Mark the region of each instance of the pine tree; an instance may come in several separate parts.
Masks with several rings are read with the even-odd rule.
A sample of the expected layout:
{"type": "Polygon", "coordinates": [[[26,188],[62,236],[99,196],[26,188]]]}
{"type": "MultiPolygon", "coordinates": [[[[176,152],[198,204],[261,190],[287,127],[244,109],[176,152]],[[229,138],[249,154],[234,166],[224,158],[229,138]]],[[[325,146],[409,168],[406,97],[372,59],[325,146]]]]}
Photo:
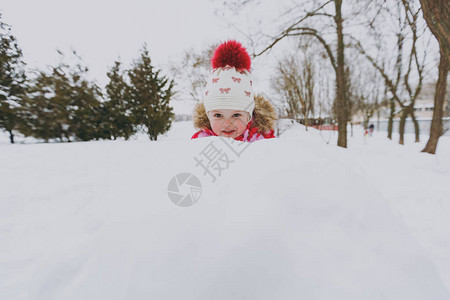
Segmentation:
{"type": "Polygon", "coordinates": [[[77,140],[87,141],[101,137],[98,131],[97,124],[100,103],[100,99],[102,96],[100,88],[93,82],[86,79],[88,68],[82,64],[80,59],[75,52],[73,53],[80,61],[73,67],[69,68],[69,79],[71,90],[71,100],[69,105],[71,116],[70,128],[77,140]]]}
{"type": "Polygon", "coordinates": [[[114,65],[107,74],[109,81],[105,88],[107,97],[107,101],[102,104],[102,109],[103,111],[102,116],[104,116],[101,127],[105,133],[107,133],[115,139],[119,137],[123,137],[128,140],[130,136],[135,133],[135,129],[131,115],[131,111],[130,102],[128,98],[127,90],[129,88],[123,76],[123,72],[121,69],[121,61],[115,61],[114,65]]]}
{"type": "Polygon", "coordinates": [[[154,70],[146,45],[144,45],[139,58],[133,63],[132,67],[128,72],[130,83],[127,93],[132,105],[132,115],[135,125],[144,125],[150,140],[157,140],[158,135],[162,134],[169,130],[174,116],[172,109],[169,105],[169,101],[173,95],[174,82],[166,77],[160,75],[160,70],[154,70]]]}
{"type": "Polygon", "coordinates": [[[54,88],[53,87],[54,79],[51,74],[47,74],[43,72],[39,72],[32,82],[29,88],[29,92],[23,104],[24,112],[24,125],[21,132],[28,136],[32,136],[38,139],[43,139],[46,143],[51,139],[58,139],[62,141],[65,127],[63,125],[66,119],[63,115],[64,107],[64,103],[61,103],[61,99],[55,100],[54,88]]]}
{"type": "Polygon", "coordinates": [[[26,90],[25,83],[26,80],[24,68],[24,63],[22,60],[22,52],[18,45],[16,38],[12,35],[10,26],[9,26],[1,21],[1,13],[0,16],[0,127],[6,130],[10,136],[10,142],[14,144],[14,135],[13,130],[17,130],[20,123],[20,106],[26,90]]]}
{"type": "Polygon", "coordinates": [[[62,141],[82,140],[87,141],[95,138],[99,138],[98,126],[99,111],[101,92],[97,85],[91,82],[85,78],[88,68],[82,65],[80,59],[75,52],[73,54],[78,61],[74,67],[64,62],[64,55],[60,51],[61,61],[56,67],[52,67],[52,71],[48,74],[41,71],[32,82],[28,96],[25,102],[25,113],[26,127],[23,133],[48,141],[51,139],[58,139],[62,141]]]}

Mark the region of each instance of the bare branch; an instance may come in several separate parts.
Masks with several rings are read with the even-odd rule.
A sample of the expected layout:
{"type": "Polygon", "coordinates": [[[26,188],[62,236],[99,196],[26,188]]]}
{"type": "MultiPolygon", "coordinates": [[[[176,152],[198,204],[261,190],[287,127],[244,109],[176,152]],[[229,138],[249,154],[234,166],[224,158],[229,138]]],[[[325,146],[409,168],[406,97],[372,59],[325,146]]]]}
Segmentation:
{"type": "Polygon", "coordinates": [[[404,105],[397,94],[396,87],[383,68],[379,66],[375,59],[366,52],[360,42],[356,39],[350,36],[350,38],[356,42],[356,45],[360,52],[360,53],[364,55],[373,66],[373,67],[379,71],[385,81],[385,82],[393,96],[393,97],[403,109],[404,105]]]}
{"type": "Polygon", "coordinates": [[[404,83],[408,93],[410,97],[412,97],[412,93],[411,88],[409,84],[409,76],[411,72],[412,66],[411,68],[412,62],[412,60],[415,54],[415,47],[416,39],[414,36],[411,48],[411,51],[409,56],[407,72],[406,73],[404,76],[404,83]]]}
{"type": "Polygon", "coordinates": [[[287,36],[309,35],[316,37],[319,41],[324,47],[330,59],[332,66],[336,72],[337,67],[335,59],[330,47],[324,39],[319,35],[315,29],[309,28],[295,28],[292,30],[302,30],[302,32],[289,34],[287,36]]]}
{"type": "Polygon", "coordinates": [[[318,14],[318,12],[331,2],[334,2],[331,0],[329,0],[322,5],[316,9],[310,12],[306,13],[306,15],[302,18],[290,26],[285,30],[276,38],[274,40],[270,45],[260,52],[256,54],[253,55],[253,57],[256,57],[261,55],[274,47],[275,43],[276,44],[290,33],[291,30],[293,29],[302,22],[307,19],[313,16],[318,14]]]}
{"type": "Polygon", "coordinates": [[[326,13],[315,13],[314,16],[324,16],[329,17],[334,19],[334,16],[330,14],[326,13]]]}
{"type": "Polygon", "coordinates": [[[380,14],[381,12],[384,8],[384,4],[385,4],[387,0],[384,0],[382,4],[380,5],[378,10],[373,19],[369,22],[369,26],[372,28],[374,28],[373,24],[374,24],[375,21],[380,14]]]}

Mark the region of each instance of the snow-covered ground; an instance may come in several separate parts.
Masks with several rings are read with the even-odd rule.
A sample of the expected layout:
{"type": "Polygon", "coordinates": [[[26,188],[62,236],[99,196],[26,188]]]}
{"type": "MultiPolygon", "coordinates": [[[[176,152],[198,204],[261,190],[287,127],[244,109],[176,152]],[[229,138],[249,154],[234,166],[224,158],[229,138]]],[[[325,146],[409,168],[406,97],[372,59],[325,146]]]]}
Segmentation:
{"type": "Polygon", "coordinates": [[[441,138],[437,156],[419,152],[425,143],[413,144],[409,135],[405,147],[385,139],[384,133],[364,138],[357,128],[347,150],[335,146],[336,136],[295,125],[278,138],[248,144],[212,137],[190,141],[194,130],[190,122],[177,122],[167,135],[152,143],[144,137],[131,141],[113,141],[9,145],[5,135],[0,141],[0,299],[450,299],[450,137],[441,138]],[[177,192],[173,190],[174,176],[183,173],[176,179],[188,179],[177,192]],[[189,195],[199,201],[188,207],[177,206],[171,200],[187,206],[189,195]],[[202,185],[196,187],[195,176],[202,185]]]}

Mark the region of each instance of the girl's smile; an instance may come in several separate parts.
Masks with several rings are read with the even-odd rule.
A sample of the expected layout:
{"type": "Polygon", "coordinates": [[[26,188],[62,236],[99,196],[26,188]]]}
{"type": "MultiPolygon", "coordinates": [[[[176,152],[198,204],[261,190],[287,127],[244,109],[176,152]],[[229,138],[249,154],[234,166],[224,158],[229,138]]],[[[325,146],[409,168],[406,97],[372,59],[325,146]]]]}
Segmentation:
{"type": "Polygon", "coordinates": [[[222,109],[216,110],[209,111],[207,115],[210,122],[211,127],[216,135],[226,137],[235,138],[243,133],[247,125],[250,120],[250,116],[248,112],[244,111],[228,109],[222,109]]]}

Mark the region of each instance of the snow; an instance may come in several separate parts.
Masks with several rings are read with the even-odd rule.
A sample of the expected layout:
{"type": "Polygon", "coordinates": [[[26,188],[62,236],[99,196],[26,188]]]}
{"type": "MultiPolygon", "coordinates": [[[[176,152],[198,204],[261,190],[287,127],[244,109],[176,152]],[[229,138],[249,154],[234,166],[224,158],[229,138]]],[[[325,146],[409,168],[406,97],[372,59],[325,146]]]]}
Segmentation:
{"type": "Polygon", "coordinates": [[[197,104],[196,101],[192,100],[180,99],[179,100],[175,100],[170,102],[170,104],[173,109],[173,111],[171,111],[177,115],[191,114],[194,109],[195,105],[197,104]]]}
{"type": "Polygon", "coordinates": [[[247,144],[214,137],[189,140],[194,131],[191,122],[176,122],[169,133],[154,143],[142,136],[132,141],[108,141],[42,144],[7,144],[7,135],[0,140],[0,299],[450,299],[450,185],[450,137],[441,137],[437,155],[419,153],[427,138],[417,145],[408,134],[405,147],[388,140],[380,132],[365,138],[361,130],[354,129],[355,137],[349,137],[349,150],[335,147],[336,135],[292,124],[279,138],[247,144]],[[202,187],[199,201],[189,207],[179,207],[170,201],[167,188],[172,178],[179,173],[191,173],[200,180],[202,187]],[[214,180],[197,164],[194,158],[206,160],[202,153],[214,146],[234,161],[214,180]]]}

